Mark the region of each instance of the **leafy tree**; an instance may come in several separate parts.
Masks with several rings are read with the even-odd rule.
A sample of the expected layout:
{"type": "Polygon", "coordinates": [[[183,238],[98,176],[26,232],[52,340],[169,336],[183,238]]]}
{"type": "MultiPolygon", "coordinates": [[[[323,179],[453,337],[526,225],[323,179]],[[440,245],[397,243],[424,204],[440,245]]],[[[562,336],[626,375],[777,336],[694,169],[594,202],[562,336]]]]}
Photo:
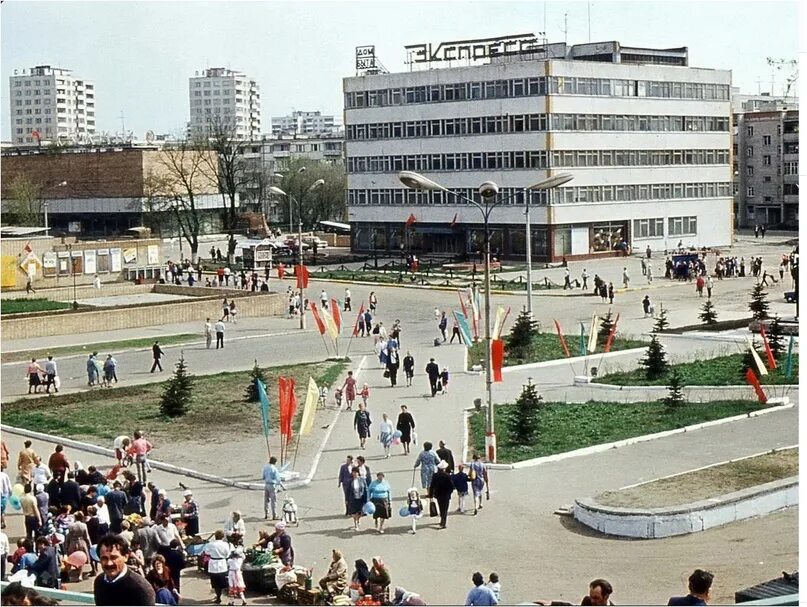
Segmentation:
{"type": "Polygon", "coordinates": [[[184,359],[184,352],[182,352],[179,360],[176,364],[174,374],[166,383],[160,402],[160,410],[163,415],[174,418],[182,416],[188,411],[193,399],[193,389],[194,379],[192,375],[188,373],[187,366],[184,359]]]}
{"type": "Polygon", "coordinates": [[[685,404],[686,398],[683,392],[683,378],[678,368],[673,367],[669,377],[668,396],[663,399],[664,404],[670,408],[675,408],[685,404]]]}
{"type": "Polygon", "coordinates": [[[543,398],[537,394],[537,388],[529,378],[528,383],[523,386],[522,392],[515,403],[516,415],[509,419],[508,437],[511,444],[530,445],[538,438],[538,417],[540,409],[543,404],[543,398]]]}
{"type": "Polygon", "coordinates": [[[644,358],[640,360],[640,365],[645,368],[646,379],[657,379],[661,377],[667,372],[669,365],[666,357],[666,353],[663,346],[659,341],[656,333],[653,332],[644,358]]]}
{"type": "Polygon", "coordinates": [[[600,319],[600,326],[598,332],[598,346],[604,346],[607,341],[614,324],[614,319],[610,307],[607,314],[600,319]]]}
{"type": "Polygon", "coordinates": [[[289,207],[289,200],[285,198],[279,206],[285,225],[289,224],[289,211],[293,216],[293,223],[297,224],[299,208],[302,207],[302,222],[304,231],[312,229],[324,220],[344,221],[346,217],[345,194],[347,186],[346,174],[340,166],[326,162],[297,157],[277,168],[283,176],[278,186],[288,195],[292,196],[299,206],[289,207]],[[311,190],[312,186],[321,178],[324,182],[321,187],[311,190]]]}
{"type": "Polygon", "coordinates": [[[250,381],[246,389],[245,397],[248,402],[259,402],[259,397],[257,387],[256,380],[260,380],[265,386],[267,383],[266,370],[260,367],[255,358],[254,362],[254,366],[250,373],[250,381]]]}
{"type": "Polygon", "coordinates": [[[512,358],[521,359],[527,358],[534,338],[538,333],[538,325],[529,312],[524,308],[517,318],[511,330],[507,345],[508,352],[512,358]]]}
{"type": "Polygon", "coordinates": [[[667,317],[667,310],[661,303],[659,306],[659,311],[656,317],[653,330],[654,333],[658,333],[663,331],[669,328],[670,324],[667,317]]]}
{"type": "Polygon", "coordinates": [[[3,219],[22,226],[38,226],[43,224],[42,211],[42,186],[26,174],[19,174],[9,183],[8,198],[4,200],[3,219]]]}
{"type": "Polygon", "coordinates": [[[784,358],[787,348],[779,316],[775,315],[773,320],[768,327],[766,331],[766,335],[770,347],[776,361],[778,362],[784,358]]]}
{"type": "Polygon", "coordinates": [[[769,303],[767,299],[767,293],[761,282],[757,282],[754,286],[751,293],[751,300],[748,305],[748,309],[752,312],[753,319],[759,321],[765,320],[769,318],[769,303]]]}
{"type": "Polygon", "coordinates": [[[699,316],[700,320],[707,325],[713,325],[717,323],[717,313],[714,305],[711,299],[706,299],[701,309],[699,316]]]}

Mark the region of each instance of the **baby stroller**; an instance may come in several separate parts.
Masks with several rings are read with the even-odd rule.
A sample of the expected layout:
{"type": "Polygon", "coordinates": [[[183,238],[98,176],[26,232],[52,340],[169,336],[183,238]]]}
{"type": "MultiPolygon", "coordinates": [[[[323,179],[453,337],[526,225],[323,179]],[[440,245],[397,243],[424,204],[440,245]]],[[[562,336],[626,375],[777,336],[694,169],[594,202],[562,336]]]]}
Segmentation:
{"type": "Polygon", "coordinates": [[[286,496],[283,501],[282,508],[284,522],[288,525],[294,524],[295,526],[299,526],[299,520],[297,516],[297,506],[292,496],[286,496]]]}

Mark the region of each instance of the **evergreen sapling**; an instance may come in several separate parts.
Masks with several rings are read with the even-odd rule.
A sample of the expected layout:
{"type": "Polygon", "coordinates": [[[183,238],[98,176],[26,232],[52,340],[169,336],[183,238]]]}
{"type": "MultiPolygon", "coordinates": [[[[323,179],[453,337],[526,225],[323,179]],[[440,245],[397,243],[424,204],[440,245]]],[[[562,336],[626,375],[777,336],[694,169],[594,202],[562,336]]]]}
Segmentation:
{"type": "Polygon", "coordinates": [[[645,374],[647,379],[652,380],[663,377],[667,371],[669,367],[663,345],[659,341],[657,335],[653,332],[644,358],[640,360],[640,365],[645,368],[645,374]]]}
{"type": "Polygon", "coordinates": [[[765,320],[769,318],[769,303],[767,299],[767,293],[760,281],[752,288],[751,299],[748,305],[748,309],[752,312],[752,316],[754,320],[759,321],[765,320]]]}
{"type": "Polygon", "coordinates": [[[713,325],[717,323],[717,313],[714,305],[711,299],[706,299],[702,307],[700,312],[699,317],[702,322],[707,325],[713,325]]]}
{"type": "Polygon", "coordinates": [[[162,414],[168,417],[179,417],[186,414],[192,402],[193,396],[193,389],[194,377],[188,372],[184,357],[184,352],[182,352],[179,360],[176,364],[173,376],[166,383],[160,402],[160,409],[162,414]]]}

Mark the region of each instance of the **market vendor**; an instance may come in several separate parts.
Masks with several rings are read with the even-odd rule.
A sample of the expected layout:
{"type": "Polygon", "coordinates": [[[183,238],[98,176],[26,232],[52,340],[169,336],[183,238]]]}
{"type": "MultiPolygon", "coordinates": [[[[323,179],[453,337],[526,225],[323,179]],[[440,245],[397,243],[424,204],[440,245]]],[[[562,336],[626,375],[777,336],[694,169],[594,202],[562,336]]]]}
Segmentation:
{"type": "Polygon", "coordinates": [[[293,566],[294,562],[294,552],[291,538],[286,532],[286,525],[284,521],[280,521],[275,524],[275,532],[267,538],[272,542],[272,551],[281,561],[284,565],[293,566]]]}
{"type": "Polygon", "coordinates": [[[319,586],[325,591],[332,595],[342,594],[347,586],[347,565],[341,552],[336,549],[332,549],[332,561],[330,564],[327,575],[319,581],[319,586]]]}
{"type": "Polygon", "coordinates": [[[246,533],[245,524],[242,517],[242,513],[238,510],[232,512],[230,518],[225,522],[224,531],[227,541],[235,545],[240,545],[243,543],[243,539],[246,533]]]}

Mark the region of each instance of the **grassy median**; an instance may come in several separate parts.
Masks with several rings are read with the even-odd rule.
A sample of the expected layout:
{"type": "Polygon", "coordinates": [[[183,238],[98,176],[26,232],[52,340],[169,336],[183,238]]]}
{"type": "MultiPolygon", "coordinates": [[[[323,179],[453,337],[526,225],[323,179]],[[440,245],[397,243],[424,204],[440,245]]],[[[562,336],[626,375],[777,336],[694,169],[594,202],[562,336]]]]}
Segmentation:
{"type": "MultiPolygon", "coordinates": [[[[27,361],[34,357],[40,360],[44,359],[49,355],[56,357],[97,352],[105,354],[110,353],[118,354],[124,350],[147,348],[154,344],[155,338],[138,338],[136,339],[68,346],[4,352],[0,356],[0,362],[4,363],[11,362],[27,361]]],[[[180,334],[163,336],[156,338],[162,346],[185,344],[195,341],[203,341],[201,334],[180,334]]]]}
{"type": "Polygon", "coordinates": [[[4,315],[11,314],[32,313],[46,311],[53,311],[67,309],[71,308],[71,303],[51,300],[44,298],[37,298],[29,299],[4,299],[0,300],[0,314],[4,315]]]}

